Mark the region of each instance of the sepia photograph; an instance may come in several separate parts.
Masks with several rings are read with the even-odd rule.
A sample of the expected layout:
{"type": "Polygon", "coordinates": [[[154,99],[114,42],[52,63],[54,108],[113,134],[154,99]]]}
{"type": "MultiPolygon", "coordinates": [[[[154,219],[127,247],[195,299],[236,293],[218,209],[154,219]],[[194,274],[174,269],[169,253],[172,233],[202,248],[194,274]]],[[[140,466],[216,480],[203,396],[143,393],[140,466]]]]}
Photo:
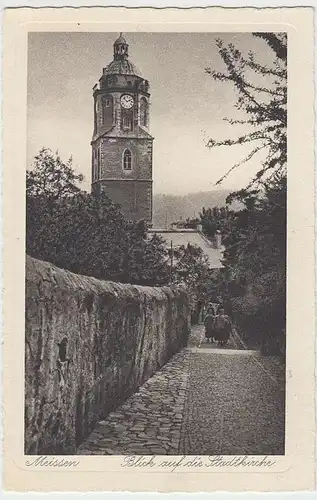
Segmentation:
{"type": "Polygon", "coordinates": [[[286,275],[287,127],[287,34],[282,32],[201,33],[69,32],[30,32],[28,36],[26,218],[25,404],[24,449],[26,455],[66,455],[209,455],[217,461],[224,455],[266,455],[285,455],[286,275]]]}
{"type": "Polygon", "coordinates": [[[315,177],[313,8],[164,8],[90,7],[36,8],[5,8],[3,30],[3,315],[3,422],[4,492],[135,492],[173,493],[314,491],[315,487],[315,248],[314,195],[315,177]]]}

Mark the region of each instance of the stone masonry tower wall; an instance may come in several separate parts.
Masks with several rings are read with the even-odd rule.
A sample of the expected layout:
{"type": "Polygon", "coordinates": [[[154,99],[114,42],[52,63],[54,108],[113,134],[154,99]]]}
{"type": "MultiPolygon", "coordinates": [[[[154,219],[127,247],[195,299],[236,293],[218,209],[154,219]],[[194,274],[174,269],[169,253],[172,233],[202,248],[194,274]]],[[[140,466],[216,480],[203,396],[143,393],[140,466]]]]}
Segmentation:
{"type": "Polygon", "coordinates": [[[94,129],[92,141],[92,190],[97,193],[104,192],[115,202],[119,204],[126,219],[134,221],[145,219],[150,225],[152,220],[152,168],[153,138],[149,132],[149,82],[142,77],[140,72],[133,63],[129,60],[127,43],[121,34],[114,44],[114,60],[105,68],[99,82],[94,88],[94,129]]]}

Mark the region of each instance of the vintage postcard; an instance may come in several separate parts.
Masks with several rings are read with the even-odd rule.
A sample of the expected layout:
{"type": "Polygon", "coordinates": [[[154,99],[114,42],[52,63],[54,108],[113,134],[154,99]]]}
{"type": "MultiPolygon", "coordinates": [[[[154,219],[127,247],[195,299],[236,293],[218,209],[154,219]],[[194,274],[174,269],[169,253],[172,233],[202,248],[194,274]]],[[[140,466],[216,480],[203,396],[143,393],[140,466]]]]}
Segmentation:
{"type": "Polygon", "coordinates": [[[315,453],[314,188],[313,37],[313,8],[212,9],[95,8],[33,8],[6,9],[4,18],[4,448],[4,487],[16,491],[141,491],[178,492],[314,490],[315,484],[315,453]]]}

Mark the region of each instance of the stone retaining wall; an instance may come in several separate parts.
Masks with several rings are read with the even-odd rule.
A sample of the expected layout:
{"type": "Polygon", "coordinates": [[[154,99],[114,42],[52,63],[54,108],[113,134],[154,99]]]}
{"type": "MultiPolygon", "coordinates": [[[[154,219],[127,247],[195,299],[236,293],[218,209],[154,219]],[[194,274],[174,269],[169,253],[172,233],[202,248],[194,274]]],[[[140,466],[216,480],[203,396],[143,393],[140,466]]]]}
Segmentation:
{"type": "Polygon", "coordinates": [[[76,275],[47,263],[27,257],[26,268],[26,325],[25,348],[25,454],[72,454],[85,437],[91,432],[95,424],[129,396],[146,380],[186,344],[189,332],[189,307],[186,294],[182,289],[142,287],[102,281],[89,277],[76,275]]]}

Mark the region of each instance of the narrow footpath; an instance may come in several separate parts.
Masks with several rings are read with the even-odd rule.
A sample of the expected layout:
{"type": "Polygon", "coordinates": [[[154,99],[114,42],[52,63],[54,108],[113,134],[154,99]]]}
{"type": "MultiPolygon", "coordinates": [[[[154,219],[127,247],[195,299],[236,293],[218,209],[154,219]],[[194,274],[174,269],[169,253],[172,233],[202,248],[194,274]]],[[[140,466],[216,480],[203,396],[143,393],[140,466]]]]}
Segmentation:
{"type": "Polygon", "coordinates": [[[204,327],[200,325],[192,329],[188,347],[177,354],[158,372],[153,376],[133,395],[104,421],[100,421],[93,432],[80,446],[77,453],[85,455],[115,455],[136,454],[175,455],[179,454],[196,455],[277,455],[284,454],[284,410],[285,388],[284,372],[276,358],[262,358],[258,352],[244,349],[236,333],[225,348],[219,348],[214,344],[203,343],[204,327]]]}

